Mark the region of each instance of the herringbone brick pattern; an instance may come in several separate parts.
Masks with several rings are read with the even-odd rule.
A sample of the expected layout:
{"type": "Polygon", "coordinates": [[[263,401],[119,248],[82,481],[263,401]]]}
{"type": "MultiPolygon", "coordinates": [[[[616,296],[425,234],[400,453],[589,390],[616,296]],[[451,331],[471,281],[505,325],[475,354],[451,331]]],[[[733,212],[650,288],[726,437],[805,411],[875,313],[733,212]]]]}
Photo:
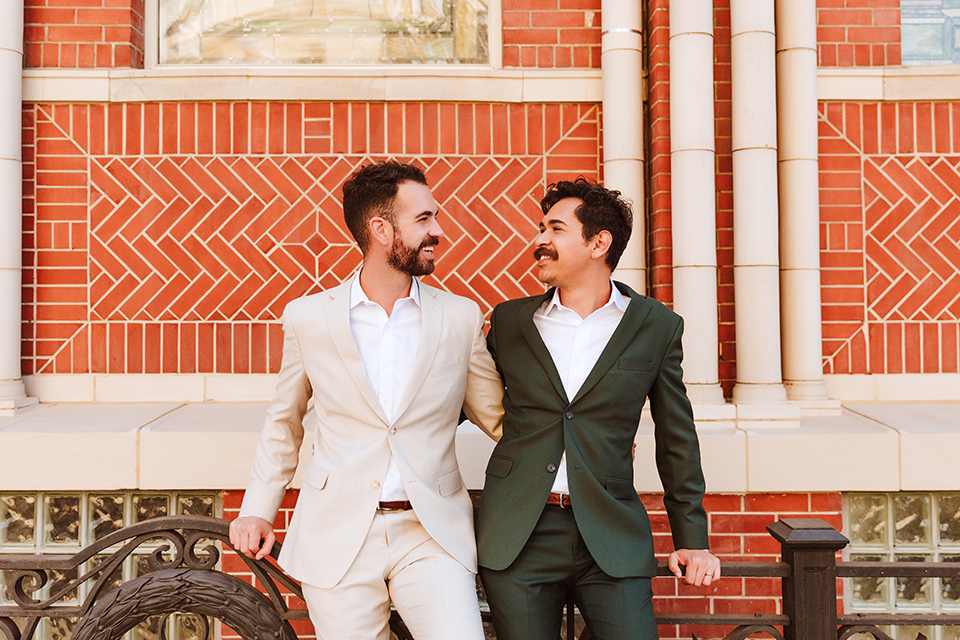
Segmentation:
{"type": "Polygon", "coordinates": [[[960,324],[960,133],[960,109],[957,105],[922,103],[914,104],[823,104],[821,126],[821,219],[823,259],[824,343],[828,372],[877,373],[937,373],[958,372],[960,324]]]}
{"type": "Polygon", "coordinates": [[[446,236],[432,283],[479,301],[486,312],[503,299],[543,290],[531,273],[530,249],[540,215],[538,203],[547,182],[583,174],[596,180],[598,164],[598,111],[595,105],[279,104],[213,104],[147,105],[38,105],[25,109],[25,303],[24,368],[26,372],[200,373],[253,373],[274,371],[279,367],[280,335],[277,320],[289,299],[342,282],[361,261],[340,214],[339,186],[354,169],[370,160],[395,157],[422,165],[442,210],[446,236]]]}

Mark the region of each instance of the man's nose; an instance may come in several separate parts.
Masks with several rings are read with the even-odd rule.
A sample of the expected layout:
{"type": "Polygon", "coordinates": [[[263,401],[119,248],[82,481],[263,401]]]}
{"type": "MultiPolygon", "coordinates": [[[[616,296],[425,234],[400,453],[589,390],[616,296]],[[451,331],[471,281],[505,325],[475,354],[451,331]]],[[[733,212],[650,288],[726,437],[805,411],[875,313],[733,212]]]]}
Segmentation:
{"type": "Polygon", "coordinates": [[[445,234],[441,226],[435,217],[433,223],[430,233],[433,236],[439,239],[445,238],[445,234]]]}

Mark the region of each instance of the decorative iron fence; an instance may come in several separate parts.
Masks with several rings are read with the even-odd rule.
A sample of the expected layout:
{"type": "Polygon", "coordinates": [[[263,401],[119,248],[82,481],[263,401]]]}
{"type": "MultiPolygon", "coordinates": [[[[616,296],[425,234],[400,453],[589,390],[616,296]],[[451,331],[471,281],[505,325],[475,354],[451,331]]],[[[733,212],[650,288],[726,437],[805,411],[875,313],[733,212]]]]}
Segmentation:
{"type": "MultiPolygon", "coordinates": [[[[167,617],[176,613],[197,614],[203,622],[202,637],[209,637],[208,618],[218,619],[246,640],[297,640],[290,621],[307,617],[306,609],[289,607],[285,595],[301,596],[300,586],[268,559],[257,561],[239,556],[262,587],[262,592],[239,578],[217,570],[221,554],[218,544],[229,546],[228,521],[200,516],[170,516],[148,520],[114,532],[73,555],[0,555],[0,571],[11,578],[6,585],[16,606],[0,606],[0,637],[4,640],[34,640],[42,618],[78,617],[71,640],[119,640],[125,633],[152,616],[167,617]],[[149,546],[148,574],[115,586],[112,576],[129,556],[149,546]],[[37,596],[55,573],[79,576],[59,583],[44,597],[37,596]],[[76,594],[82,585],[87,585],[85,598],[76,606],[60,604],[71,594],[76,594]],[[106,559],[91,567],[88,561],[107,552],[106,559]]],[[[759,635],[785,640],[846,640],[858,634],[872,635],[876,640],[892,640],[878,627],[892,625],[960,625],[960,615],[886,614],[837,614],[837,577],[960,577],[960,563],[892,562],[836,562],[836,552],[847,544],[847,539],[821,519],[783,519],[766,527],[781,544],[782,562],[725,562],[723,576],[781,578],[782,615],[717,614],[658,614],[658,624],[736,626],[724,640],[739,640],[759,635]]],[[[402,640],[413,640],[397,615],[392,616],[391,629],[402,640]]],[[[573,638],[574,617],[568,616],[567,638],[573,638]]],[[[592,634],[584,628],[578,640],[592,640],[592,634]]],[[[276,543],[269,557],[276,560],[281,546],[276,543]]],[[[672,575],[662,563],[658,575],[672,575]]],[[[160,639],[165,640],[165,625],[161,624],[160,639]]]]}

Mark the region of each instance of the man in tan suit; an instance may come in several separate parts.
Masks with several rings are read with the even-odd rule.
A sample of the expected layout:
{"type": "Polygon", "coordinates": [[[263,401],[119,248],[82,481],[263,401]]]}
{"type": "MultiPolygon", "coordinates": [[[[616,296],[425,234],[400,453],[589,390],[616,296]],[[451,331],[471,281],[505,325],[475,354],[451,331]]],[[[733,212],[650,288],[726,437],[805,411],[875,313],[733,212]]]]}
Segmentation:
{"type": "Polygon", "coordinates": [[[303,474],[303,487],[278,562],[299,581],[320,640],[387,640],[391,600],[417,640],[483,639],[474,579],[477,566],[471,501],[459,472],[453,443],[461,410],[495,440],[500,435],[502,384],[484,342],[482,313],[476,303],[420,283],[416,278],[434,270],[434,248],[444,235],[437,220],[438,207],[419,168],[395,162],[386,162],[359,168],[343,186],[344,217],[364,256],[361,271],[336,288],[290,302],[283,315],[284,350],[275,399],[268,411],[240,514],[229,529],[233,546],[250,557],[264,558],[274,543],[273,522],[286,489],[296,470],[309,400],[316,419],[314,454],[303,474]]]}

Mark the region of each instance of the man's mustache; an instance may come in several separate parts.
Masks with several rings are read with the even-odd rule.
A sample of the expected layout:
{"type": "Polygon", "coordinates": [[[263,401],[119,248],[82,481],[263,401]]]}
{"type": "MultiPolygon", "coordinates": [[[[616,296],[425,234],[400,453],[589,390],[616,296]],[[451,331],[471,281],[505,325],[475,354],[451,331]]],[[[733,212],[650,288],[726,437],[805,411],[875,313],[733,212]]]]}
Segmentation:
{"type": "Polygon", "coordinates": [[[553,260],[558,260],[558,255],[556,251],[550,248],[544,247],[538,247],[534,252],[534,256],[535,260],[539,260],[542,256],[553,260]]]}
{"type": "Polygon", "coordinates": [[[421,244],[418,249],[419,250],[432,246],[437,246],[439,243],[439,238],[431,236],[424,240],[421,244]]]}

